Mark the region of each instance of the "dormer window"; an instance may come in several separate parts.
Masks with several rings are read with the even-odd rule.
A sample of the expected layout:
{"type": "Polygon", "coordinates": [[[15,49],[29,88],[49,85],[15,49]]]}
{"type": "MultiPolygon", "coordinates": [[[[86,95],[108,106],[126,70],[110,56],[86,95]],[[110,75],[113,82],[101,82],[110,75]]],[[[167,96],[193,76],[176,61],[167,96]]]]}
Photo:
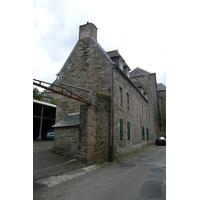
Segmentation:
{"type": "Polygon", "coordinates": [[[119,67],[123,72],[123,62],[121,58],[119,60],[119,67]]]}
{"type": "Polygon", "coordinates": [[[130,78],[130,76],[129,71],[131,70],[128,65],[127,65],[125,61],[119,53],[118,50],[113,50],[115,51],[111,51],[107,52],[108,55],[111,59],[121,70],[122,71],[123,71],[125,75],[129,78],[130,78]]]}

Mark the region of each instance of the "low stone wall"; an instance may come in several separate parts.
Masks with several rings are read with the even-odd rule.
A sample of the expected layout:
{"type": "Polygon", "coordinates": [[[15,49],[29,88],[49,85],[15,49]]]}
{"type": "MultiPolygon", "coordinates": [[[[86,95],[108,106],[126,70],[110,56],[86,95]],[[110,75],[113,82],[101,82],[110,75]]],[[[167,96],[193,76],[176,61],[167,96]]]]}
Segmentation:
{"type": "Polygon", "coordinates": [[[55,128],[54,133],[55,133],[54,138],[54,146],[53,148],[55,153],[56,153],[73,158],[76,158],[76,156],[78,149],[78,140],[79,130],[78,126],[74,126],[76,127],[71,127],[55,128]]]}

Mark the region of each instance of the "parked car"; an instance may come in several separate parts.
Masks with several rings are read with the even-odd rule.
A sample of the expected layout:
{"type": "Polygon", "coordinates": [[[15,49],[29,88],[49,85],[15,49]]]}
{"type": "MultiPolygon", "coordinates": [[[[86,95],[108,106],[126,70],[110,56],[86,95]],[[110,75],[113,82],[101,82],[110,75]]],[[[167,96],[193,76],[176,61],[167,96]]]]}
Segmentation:
{"type": "Polygon", "coordinates": [[[156,137],[155,144],[158,145],[166,145],[166,138],[162,136],[158,136],[160,137],[156,137]]]}
{"type": "Polygon", "coordinates": [[[47,141],[49,139],[53,140],[54,138],[54,130],[47,130],[47,132],[45,138],[47,141]]]}

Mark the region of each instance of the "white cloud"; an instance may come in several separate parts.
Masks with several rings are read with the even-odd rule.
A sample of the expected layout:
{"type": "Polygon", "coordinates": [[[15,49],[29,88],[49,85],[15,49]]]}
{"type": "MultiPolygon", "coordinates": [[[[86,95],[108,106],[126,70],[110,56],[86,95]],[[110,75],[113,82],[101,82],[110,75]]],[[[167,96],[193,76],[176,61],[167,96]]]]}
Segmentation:
{"type": "Polygon", "coordinates": [[[38,27],[41,31],[45,31],[49,26],[53,25],[56,21],[54,17],[46,10],[42,8],[38,8],[34,9],[33,15],[33,19],[35,20],[38,27]]]}
{"type": "Polygon", "coordinates": [[[33,47],[33,59],[32,63],[33,67],[33,78],[40,79],[38,80],[43,80],[47,82],[51,82],[56,79],[56,74],[57,74],[64,63],[60,62],[56,63],[51,62],[47,53],[43,51],[39,48],[37,47],[33,47]]]}

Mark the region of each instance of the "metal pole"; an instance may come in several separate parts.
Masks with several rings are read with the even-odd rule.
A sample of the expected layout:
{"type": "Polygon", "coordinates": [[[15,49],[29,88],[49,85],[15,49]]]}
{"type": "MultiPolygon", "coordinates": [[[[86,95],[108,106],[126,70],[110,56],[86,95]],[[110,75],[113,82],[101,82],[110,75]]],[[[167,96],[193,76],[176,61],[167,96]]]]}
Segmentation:
{"type": "Polygon", "coordinates": [[[42,139],[41,135],[42,129],[43,115],[43,109],[44,109],[42,104],[41,114],[40,121],[40,125],[39,138],[38,136],[37,140],[41,140],[42,139]]]}

